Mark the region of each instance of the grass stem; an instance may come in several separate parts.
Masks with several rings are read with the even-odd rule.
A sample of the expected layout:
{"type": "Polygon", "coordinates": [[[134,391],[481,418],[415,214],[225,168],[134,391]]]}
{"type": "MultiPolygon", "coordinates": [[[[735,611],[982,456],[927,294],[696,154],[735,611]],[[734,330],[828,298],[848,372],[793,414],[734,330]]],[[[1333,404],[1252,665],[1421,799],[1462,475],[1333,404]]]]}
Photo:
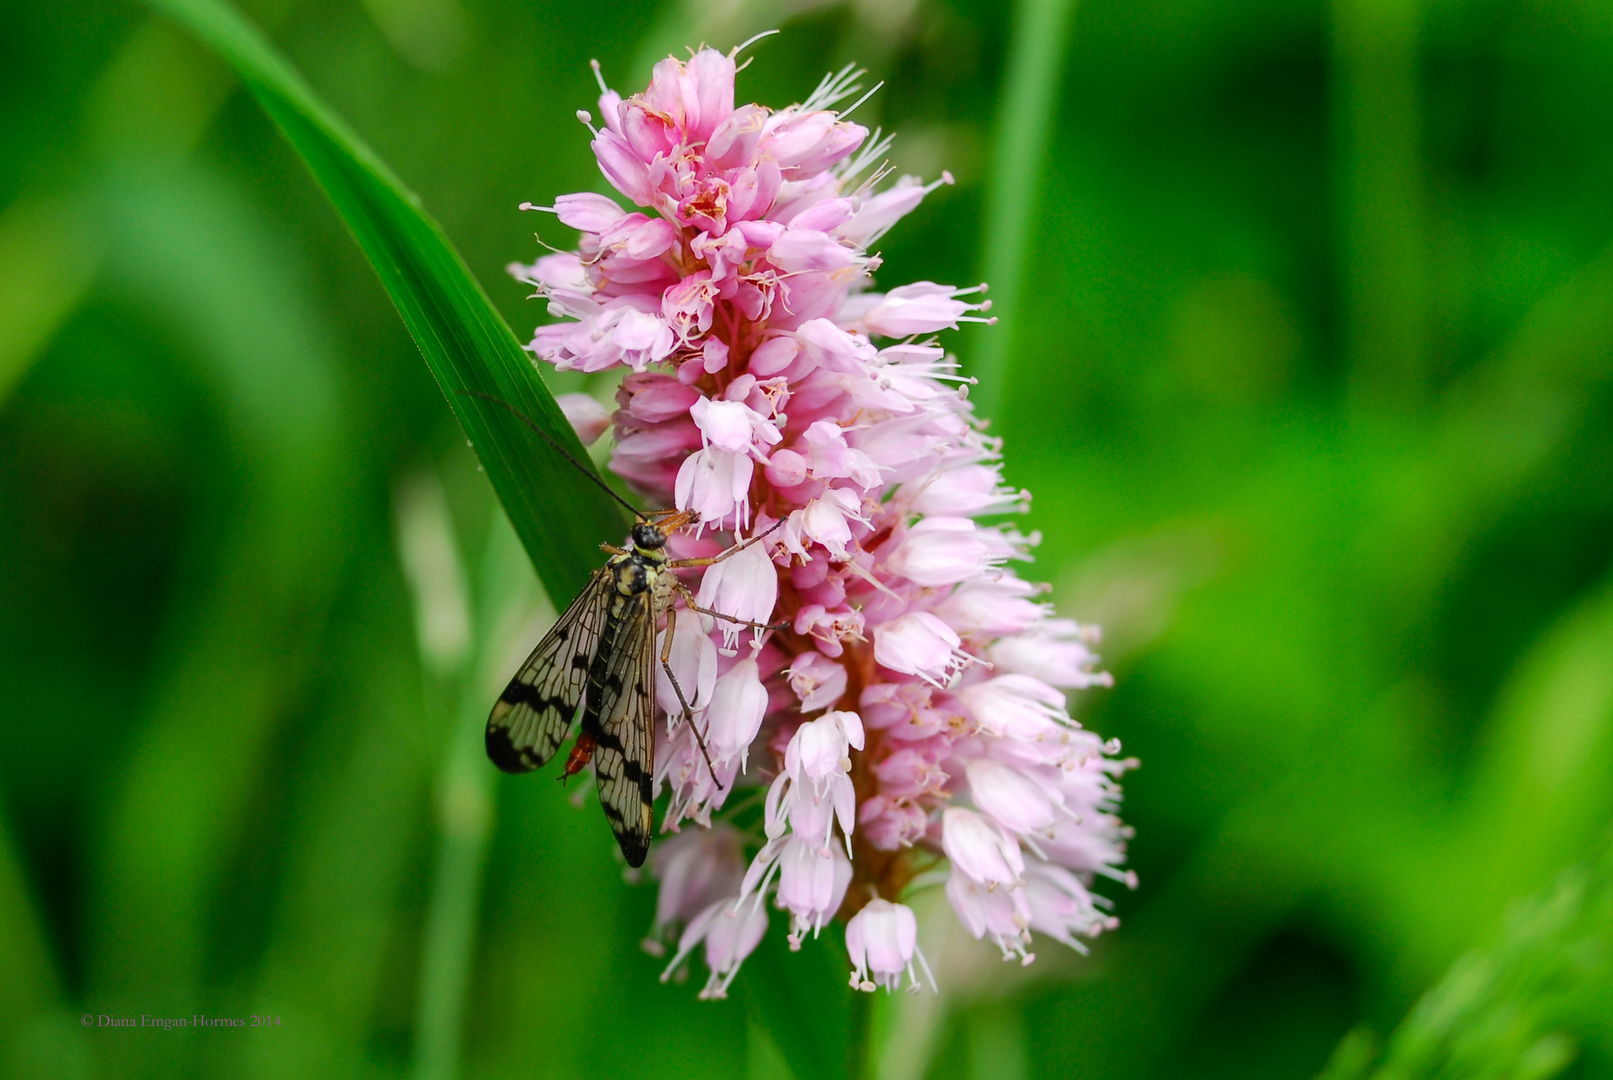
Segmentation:
{"type": "Polygon", "coordinates": [[[994,150],[991,159],[995,165],[986,210],[983,249],[984,272],[998,325],[975,335],[970,370],[980,381],[972,395],[982,416],[995,417],[1002,409],[1015,335],[1025,264],[1029,255],[1036,203],[1056,112],[1068,36],[1076,0],[1022,0],[1016,7],[999,108],[994,150]]]}
{"type": "Polygon", "coordinates": [[[465,1004],[474,955],[484,865],[492,828],[496,776],[482,756],[483,734],[490,689],[502,675],[509,635],[531,601],[533,578],[525,553],[503,513],[496,511],[481,572],[471,659],[462,678],[447,758],[438,783],[438,824],[440,832],[435,876],[425,918],[417,1009],[414,1072],[415,1080],[452,1080],[458,1073],[465,1004]]]}

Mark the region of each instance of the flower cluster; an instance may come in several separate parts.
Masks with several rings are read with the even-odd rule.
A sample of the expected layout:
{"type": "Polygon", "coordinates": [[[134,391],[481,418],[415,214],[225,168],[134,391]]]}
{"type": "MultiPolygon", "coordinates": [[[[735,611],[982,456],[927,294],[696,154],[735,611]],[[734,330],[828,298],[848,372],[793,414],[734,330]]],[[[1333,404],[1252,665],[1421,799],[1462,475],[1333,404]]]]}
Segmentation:
{"type": "MultiPolygon", "coordinates": [[[[1090,887],[1098,875],[1128,883],[1117,779],[1133,762],[1069,719],[1064,693],[1110,682],[1094,668],[1096,631],[1057,617],[1007,565],[1026,558],[1036,539],[990,519],[1026,507],[1027,494],[1003,488],[996,442],[984,435],[936,333],[986,318],[978,289],[923,283],[874,292],[871,244],[937,186],[871,171],[890,145],[832,108],[856,90],[850,69],[826,78],[806,102],[777,111],[734,103],[735,55],[710,50],[657,64],[649,89],[624,100],[603,83],[592,147],[607,181],[639,211],[597,194],[562,195],[549,210],[582,234],[577,248],[511,270],[535,286],[557,321],[538,329],[529,349],[561,370],[622,369],[611,468],[649,499],[700,514],[701,530],[672,538],[676,556],[715,555],[721,532],[758,541],[704,571],[697,603],[729,618],[678,617],[670,662],[693,716],[686,723],[674,687],[662,676],[655,781],[671,794],[665,827],[699,823],[658,845],[650,865],[661,886],[655,941],[681,927],[673,969],[702,944],[711,976],[703,994],[719,997],[767,927],[766,901],[788,912],[792,946],[840,916],[859,989],[915,982],[916,924],[903,892],[933,879],[968,930],[1028,964],[1033,929],[1074,947],[1116,922],[1090,887]],[[767,785],[758,837],[716,821],[741,775],[767,785]],[[783,626],[765,633],[732,620],[783,626]]],[[[573,413],[586,438],[604,426],[584,408],[573,413]]]]}

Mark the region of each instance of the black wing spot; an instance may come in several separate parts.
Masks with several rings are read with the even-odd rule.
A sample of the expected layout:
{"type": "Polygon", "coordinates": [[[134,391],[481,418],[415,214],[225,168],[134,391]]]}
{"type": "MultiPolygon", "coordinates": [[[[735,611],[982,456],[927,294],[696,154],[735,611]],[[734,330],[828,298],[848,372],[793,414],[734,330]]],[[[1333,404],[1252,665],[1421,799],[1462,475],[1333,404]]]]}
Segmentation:
{"type": "Polygon", "coordinates": [[[626,861],[630,867],[638,868],[645,862],[648,851],[648,844],[635,832],[617,833],[617,839],[626,861]]]}
{"type": "Polygon", "coordinates": [[[512,706],[526,706],[536,711],[548,703],[534,684],[526,683],[516,679],[507,684],[499,699],[502,703],[512,706]]]}
{"type": "Polygon", "coordinates": [[[485,741],[487,756],[494,765],[502,771],[512,773],[526,772],[536,767],[536,763],[525,752],[518,749],[512,742],[507,728],[501,727],[489,726],[486,731],[485,741]]]}
{"type": "Polygon", "coordinates": [[[591,661],[590,657],[582,653],[579,653],[572,658],[572,666],[574,670],[585,671],[589,668],[591,661]]]}

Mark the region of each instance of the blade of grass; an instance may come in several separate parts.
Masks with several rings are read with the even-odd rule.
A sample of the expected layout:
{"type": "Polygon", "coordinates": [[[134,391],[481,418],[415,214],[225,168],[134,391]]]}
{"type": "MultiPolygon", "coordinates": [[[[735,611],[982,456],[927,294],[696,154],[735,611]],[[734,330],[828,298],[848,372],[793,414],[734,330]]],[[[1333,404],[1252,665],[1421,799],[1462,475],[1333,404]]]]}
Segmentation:
{"type": "Polygon", "coordinates": [[[0,1024],[11,1034],[8,1048],[0,1053],[0,1075],[23,1074],[30,1064],[40,1073],[50,1047],[37,1045],[52,1026],[59,1027],[67,1006],[50,939],[29,878],[28,868],[15,844],[8,815],[0,814],[0,970],[6,971],[6,978],[0,981],[0,1024]]]}
{"type": "MultiPolygon", "coordinates": [[[[419,709],[417,669],[410,656],[408,599],[385,560],[364,560],[352,580],[353,596],[325,642],[320,684],[330,690],[329,705],[305,756],[298,762],[285,856],[266,947],[249,1002],[252,1013],[283,1016],[275,1037],[240,1040],[220,1052],[229,1056],[215,1074],[258,1080],[374,1075],[373,1042],[385,1002],[396,999],[397,971],[389,963],[412,924],[409,912],[436,747],[428,742],[419,709]]],[[[383,522],[370,519],[363,538],[383,550],[387,541],[383,522]]]]}
{"type": "Polygon", "coordinates": [[[5,400],[88,288],[100,259],[95,230],[85,222],[82,208],[69,200],[36,196],[17,200],[0,213],[0,403],[5,400]]]}
{"type": "Polygon", "coordinates": [[[864,1076],[871,1063],[866,1046],[860,1045],[853,1060],[856,1020],[852,1010],[866,1007],[866,1002],[845,994],[843,951],[835,955],[835,934],[827,933],[795,954],[789,951],[782,934],[768,933],[742,967],[736,985],[745,1002],[751,1021],[764,1028],[782,1053],[792,1073],[798,1077],[831,1078],[864,1076]]]}
{"type": "Polygon", "coordinates": [[[992,158],[996,165],[986,213],[984,273],[999,326],[975,335],[971,373],[981,380],[972,395],[982,416],[997,417],[1004,399],[1024,266],[1028,256],[1042,169],[1047,156],[1075,0],[1023,0],[1017,5],[992,158]]]}
{"type": "MultiPolygon", "coordinates": [[[[160,636],[140,729],[107,797],[106,820],[91,869],[84,1008],[97,1013],[159,1000],[175,1010],[207,1009],[209,932],[234,846],[251,826],[248,811],[277,728],[309,669],[353,543],[351,504],[363,463],[350,438],[321,310],[304,289],[300,261],[260,210],[219,178],[191,172],[146,176],[132,170],[101,195],[112,297],[169,330],[189,368],[183,372],[218,419],[219,454],[229,463],[214,474],[186,539],[189,558],[179,560],[174,603],[160,636]]],[[[180,1072],[191,1042],[129,1043],[124,1076],[180,1072]]]]}
{"type": "Polygon", "coordinates": [[[1467,928],[1468,934],[1449,944],[1458,948],[1502,909],[1508,898],[1546,881],[1600,833],[1613,814],[1613,793],[1605,779],[1613,769],[1613,575],[1606,575],[1598,588],[1568,611],[1517,664],[1500,692],[1496,711],[1482,731],[1467,795],[1469,811],[1460,837],[1445,845],[1450,863],[1437,877],[1451,886],[1427,903],[1429,925],[1421,939],[1437,943],[1467,928]]]}
{"type": "Polygon", "coordinates": [[[150,0],[226,59],[309,167],[375,269],[475,449],[516,531],[552,597],[569,598],[579,591],[599,561],[598,542],[619,537],[625,521],[616,506],[548,444],[497,403],[463,394],[468,389],[497,396],[526,414],[578,462],[586,462],[585,452],[518,342],[438,225],[388,167],[323,103],[255,28],[226,6],[209,0],[150,0]]]}
{"type": "MultiPolygon", "coordinates": [[[[1390,1039],[1380,1066],[1370,1074],[1377,1080],[1409,1080],[1439,1077],[1542,1079],[1558,1075],[1573,1062],[1577,1050],[1567,1031],[1605,1030],[1613,982],[1613,844],[1603,840],[1591,858],[1563,873],[1553,885],[1523,904],[1510,916],[1498,940],[1457,960],[1441,981],[1424,995],[1390,1039]]],[[[1369,1036],[1353,1031],[1323,1076],[1330,1080],[1369,1076],[1372,1055],[1369,1036]]]]}
{"type": "MultiPolygon", "coordinates": [[[[168,22],[154,16],[134,31],[105,64],[85,94],[81,117],[49,151],[57,161],[34,164],[34,174],[54,179],[34,185],[0,212],[0,405],[88,294],[106,256],[93,183],[82,182],[112,167],[170,164],[184,157],[201,140],[235,84],[221,64],[168,22]]],[[[293,0],[257,3],[256,16],[271,28],[283,20],[293,0]]]]}
{"type": "Polygon", "coordinates": [[[1535,300],[1492,354],[1447,391],[1425,441],[1418,441],[1388,470],[1374,497],[1380,508],[1359,541],[1361,563],[1373,577],[1363,594],[1383,599],[1371,609],[1375,634],[1419,632],[1420,620],[1476,537],[1533,490],[1532,485],[1585,422],[1613,379],[1613,243],[1535,300]]]}
{"type": "Polygon", "coordinates": [[[437,781],[438,855],[425,924],[416,1020],[414,1074],[417,1080],[449,1080],[458,1074],[465,1001],[474,954],[485,861],[496,800],[495,773],[486,765],[483,742],[487,705],[508,673],[511,632],[523,623],[536,591],[518,541],[503,514],[495,512],[479,576],[473,649],[459,681],[460,698],[449,736],[449,750],[437,781]]]}
{"type": "Polygon", "coordinates": [[[1357,404],[1382,409],[1410,409],[1427,394],[1427,276],[1418,66],[1422,12],[1419,0],[1333,0],[1331,7],[1335,124],[1337,137],[1346,332],[1352,392],[1357,404]]]}

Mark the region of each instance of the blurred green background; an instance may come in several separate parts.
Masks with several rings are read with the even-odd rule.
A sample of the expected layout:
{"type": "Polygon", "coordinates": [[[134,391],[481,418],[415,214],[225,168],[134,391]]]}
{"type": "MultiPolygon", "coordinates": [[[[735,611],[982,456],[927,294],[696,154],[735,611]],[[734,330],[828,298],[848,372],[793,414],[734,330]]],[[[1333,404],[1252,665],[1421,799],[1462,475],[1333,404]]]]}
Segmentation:
{"type": "MultiPolygon", "coordinates": [[[[602,185],[574,110],[595,107],[590,57],[624,93],[642,87],[655,57],[780,26],[739,80],[742,99],[785,105],[851,59],[887,83],[857,117],[896,130],[898,170],[957,176],[884,240],[882,282],[996,280],[1001,325],[956,337],[1005,442],[1008,479],[1035,492],[1036,578],[1049,582],[1064,614],[1102,623],[1117,688],[1081,699],[1082,719],[1144,760],[1125,786],[1141,889],[1119,898],[1123,927],[1084,959],[1045,942],[1033,968],[1008,967],[934,917],[921,930],[945,993],[878,1003],[878,1074],[895,1078],[1311,1077],[1351,1029],[1387,1034],[1466,949],[1495,937],[1509,906],[1593,851],[1613,809],[1613,5],[1577,0],[1218,0],[1000,4],[981,0],[628,4],[583,0],[257,0],[242,7],[434,211],[519,335],[542,316],[502,267],[570,236],[515,206],[602,185]]],[[[220,62],[143,8],[110,0],[11,2],[0,19],[0,1047],[0,1073],[25,1077],[398,1076],[550,1076],[788,1076],[756,979],[792,964],[831,1037],[845,1038],[843,962],[827,939],[790,958],[759,956],[726,1003],[701,1004],[642,951],[654,890],[625,886],[602,823],[543,778],[491,779],[473,744],[489,695],[547,609],[424,365],[368,266],[300,162],[220,62]],[[246,1031],[82,1029],[79,1014],[190,1016],[279,1015],[281,1026],[246,1031]]],[[[1539,1024],[1564,1033],[1573,1077],[1613,1076],[1613,996],[1574,977],[1539,1024]]],[[[1593,969],[1608,941],[1594,932],[1569,967],[1593,969]]]]}

